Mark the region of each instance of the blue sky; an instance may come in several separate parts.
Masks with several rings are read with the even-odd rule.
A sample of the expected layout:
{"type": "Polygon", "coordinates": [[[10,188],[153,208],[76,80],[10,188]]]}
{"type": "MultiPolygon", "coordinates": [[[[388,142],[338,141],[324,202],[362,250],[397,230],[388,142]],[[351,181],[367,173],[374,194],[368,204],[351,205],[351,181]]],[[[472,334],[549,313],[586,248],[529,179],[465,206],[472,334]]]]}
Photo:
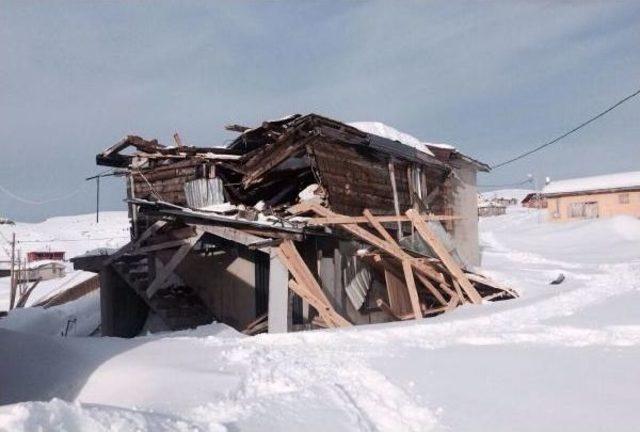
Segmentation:
{"type": "MultiPolygon", "coordinates": [[[[94,162],[95,154],[131,132],[168,143],[176,130],[188,145],[222,145],[233,136],[222,129],[225,123],[253,124],[290,113],[318,112],[345,121],[381,121],[428,141],[450,143],[488,164],[499,162],[558,135],[640,87],[640,2],[394,2],[390,1],[172,2],[19,2],[3,1],[0,10],[0,187],[33,202],[66,196],[81,188],[73,197],[40,205],[24,203],[0,191],[0,214],[21,220],[40,220],[50,216],[94,211],[95,187],[82,179],[99,171],[94,162]]],[[[479,178],[481,184],[501,184],[523,180],[528,173],[553,179],[640,169],[640,101],[639,97],[598,122],[551,148],[479,178]]],[[[104,179],[102,209],[123,209],[124,188],[121,179],[104,179]]]]}

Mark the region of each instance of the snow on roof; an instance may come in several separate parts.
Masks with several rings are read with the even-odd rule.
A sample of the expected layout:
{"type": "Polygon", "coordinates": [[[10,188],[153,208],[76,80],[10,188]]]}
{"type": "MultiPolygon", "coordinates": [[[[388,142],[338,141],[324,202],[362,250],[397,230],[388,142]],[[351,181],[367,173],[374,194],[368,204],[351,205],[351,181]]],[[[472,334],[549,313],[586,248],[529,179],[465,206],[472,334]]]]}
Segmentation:
{"type": "Polygon", "coordinates": [[[366,133],[380,136],[394,141],[398,141],[406,145],[410,146],[431,156],[435,156],[428,147],[434,147],[451,150],[454,150],[454,147],[446,144],[436,144],[423,142],[417,138],[411,135],[398,130],[390,126],[380,122],[352,122],[347,124],[366,133]]]}
{"type": "Polygon", "coordinates": [[[550,194],[580,192],[600,190],[624,188],[640,187],[640,171],[627,172],[604,175],[555,181],[553,181],[544,187],[543,193],[550,194]]]}

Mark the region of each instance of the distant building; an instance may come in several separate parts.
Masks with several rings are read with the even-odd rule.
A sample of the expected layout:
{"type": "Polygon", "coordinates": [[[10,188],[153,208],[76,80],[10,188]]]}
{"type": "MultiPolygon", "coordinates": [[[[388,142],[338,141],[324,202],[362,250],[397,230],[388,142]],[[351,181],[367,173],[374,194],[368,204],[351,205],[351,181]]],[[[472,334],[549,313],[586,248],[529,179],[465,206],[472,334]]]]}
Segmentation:
{"type": "Polygon", "coordinates": [[[30,262],[45,260],[64,261],[65,255],[65,251],[32,251],[27,253],[27,260],[30,262]]]}
{"type": "Polygon", "coordinates": [[[501,206],[514,206],[518,204],[518,199],[516,198],[508,198],[500,197],[493,200],[494,203],[501,206]]]}
{"type": "Polygon", "coordinates": [[[0,225],[4,224],[11,225],[15,225],[15,222],[7,218],[1,217],[0,218],[0,225]]]}
{"type": "Polygon", "coordinates": [[[66,268],[64,264],[58,261],[49,261],[45,262],[37,261],[34,263],[30,263],[26,269],[20,271],[18,278],[19,282],[41,280],[47,280],[64,277],[66,268]]]}
{"type": "Polygon", "coordinates": [[[603,218],[619,215],[628,215],[640,218],[640,171],[555,181],[550,183],[543,189],[543,193],[548,203],[548,210],[551,220],[559,220],[603,218]]]}
{"type": "Polygon", "coordinates": [[[481,217],[493,216],[504,215],[506,212],[506,206],[492,202],[488,202],[490,203],[485,203],[479,204],[478,209],[478,216],[481,217]]]}
{"type": "Polygon", "coordinates": [[[522,200],[521,205],[528,208],[537,208],[539,209],[543,208],[547,208],[547,199],[542,193],[538,192],[533,192],[526,195],[524,199],[522,200]]]}

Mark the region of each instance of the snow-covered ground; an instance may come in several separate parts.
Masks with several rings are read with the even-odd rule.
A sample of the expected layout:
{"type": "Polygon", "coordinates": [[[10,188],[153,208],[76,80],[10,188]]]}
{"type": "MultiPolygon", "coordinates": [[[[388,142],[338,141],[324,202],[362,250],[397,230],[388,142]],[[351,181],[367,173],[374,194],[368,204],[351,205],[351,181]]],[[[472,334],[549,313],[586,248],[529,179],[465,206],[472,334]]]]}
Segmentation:
{"type": "Polygon", "coordinates": [[[640,422],[640,259],[640,221],[626,217],[565,223],[544,223],[534,210],[511,208],[506,215],[480,220],[485,272],[519,290],[523,297],[512,301],[460,308],[444,316],[426,320],[334,330],[245,337],[223,325],[214,324],[187,332],[153,335],[129,339],[50,336],[9,323],[16,321],[11,315],[0,324],[0,403],[10,404],[0,407],[0,430],[141,431],[320,431],[343,430],[366,431],[532,431],[599,430],[636,431],[640,422]],[[561,272],[567,277],[561,285],[548,285],[561,272]]]}
{"type": "MultiPolygon", "coordinates": [[[[16,250],[25,258],[27,253],[31,251],[64,251],[66,260],[90,250],[98,248],[119,248],[129,240],[129,225],[127,212],[121,211],[113,211],[100,213],[100,222],[96,223],[94,214],[72,216],[56,217],[37,223],[23,223],[19,222],[14,225],[0,225],[0,262],[10,260],[10,242],[13,232],[16,236],[16,250]]],[[[40,282],[30,297],[27,305],[34,304],[58,292],[92,276],[90,273],[73,270],[71,263],[67,262],[66,277],[40,282]]],[[[8,277],[2,277],[0,281],[0,311],[8,310],[9,302],[10,282],[8,277]]]]}

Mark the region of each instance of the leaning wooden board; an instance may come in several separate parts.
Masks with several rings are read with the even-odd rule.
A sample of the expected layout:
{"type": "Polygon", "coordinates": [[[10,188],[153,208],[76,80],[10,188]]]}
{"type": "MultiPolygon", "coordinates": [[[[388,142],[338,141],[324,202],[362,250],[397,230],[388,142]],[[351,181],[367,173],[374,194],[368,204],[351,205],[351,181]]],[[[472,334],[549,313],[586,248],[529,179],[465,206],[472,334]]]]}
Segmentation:
{"type": "Polygon", "coordinates": [[[480,295],[450,254],[426,223],[413,209],[408,209],[405,214],[413,221],[416,230],[424,240],[431,248],[456,280],[467,295],[472,303],[478,304],[483,301],[480,295]]]}

